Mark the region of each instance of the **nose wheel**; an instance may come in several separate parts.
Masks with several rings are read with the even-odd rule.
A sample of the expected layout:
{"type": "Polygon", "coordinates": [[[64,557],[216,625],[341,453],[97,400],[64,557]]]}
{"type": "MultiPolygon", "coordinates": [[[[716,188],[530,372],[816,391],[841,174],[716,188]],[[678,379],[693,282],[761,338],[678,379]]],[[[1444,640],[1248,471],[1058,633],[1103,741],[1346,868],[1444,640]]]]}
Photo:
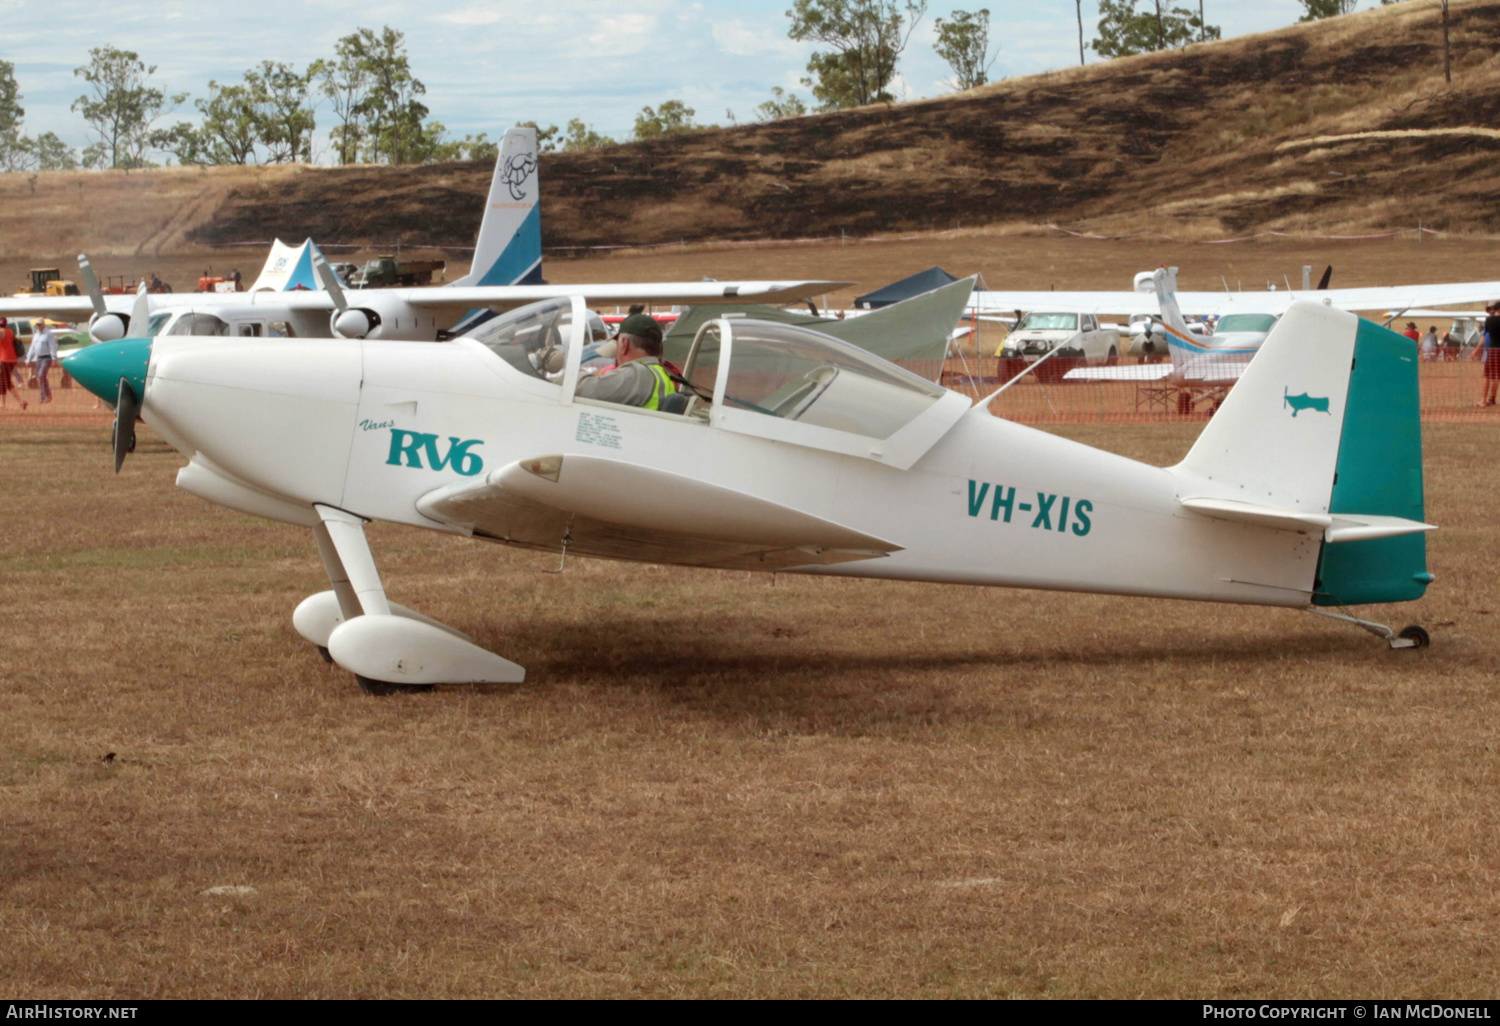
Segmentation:
{"type": "Polygon", "coordinates": [[[382,697],[398,694],[409,694],[431,692],[435,687],[430,684],[401,684],[378,680],[357,674],[355,678],[360,687],[366,694],[382,697]]]}

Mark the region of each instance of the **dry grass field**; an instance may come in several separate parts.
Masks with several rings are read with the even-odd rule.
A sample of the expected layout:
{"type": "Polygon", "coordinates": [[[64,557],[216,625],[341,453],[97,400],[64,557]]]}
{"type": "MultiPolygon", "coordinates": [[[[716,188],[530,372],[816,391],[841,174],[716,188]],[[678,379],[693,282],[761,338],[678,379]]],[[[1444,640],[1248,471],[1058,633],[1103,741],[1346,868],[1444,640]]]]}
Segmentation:
{"type": "MultiPolygon", "coordinates": [[[[1,437],[0,565],[0,992],[30,996],[1484,996],[1496,991],[1500,861],[1494,844],[1500,747],[1493,488],[1488,466],[1500,428],[1440,424],[1427,437],[1434,587],[1428,600],[1387,614],[1432,628],[1433,649],[1396,654],[1360,632],[1290,612],[963,588],[678,571],[578,560],[554,577],[551,558],[385,526],[371,530],[392,597],[460,626],[530,669],[527,684],[370,699],[293,633],[290,610],[325,582],[307,533],[225,512],[170,487],[181,458],[148,435],[119,478],[109,472],[106,430],[33,428],[1,437]]],[[[1084,428],[1069,433],[1159,463],[1180,457],[1196,427],[1084,428]]]]}
{"type": "MultiPolygon", "coordinates": [[[[1499,986],[1500,596],[1492,471],[1500,424],[1432,424],[1426,434],[1432,588],[1425,601],[1372,614],[1432,630],[1432,649],[1397,653],[1355,629],[1285,611],[1025,592],[653,568],[574,559],[559,577],[553,558],[378,524],[369,532],[392,598],[460,627],[529,670],[527,684],[372,699],[295,635],[291,609],[327,584],[308,532],[232,514],[172,488],[182,458],[148,433],[120,476],[111,474],[107,427],[31,426],[8,414],[0,428],[0,994],[34,997],[1336,997],[1490,997],[1499,986]]],[[[672,239],[695,218],[710,229],[681,246],[547,261],[552,281],[814,276],[862,283],[829,297],[833,304],[936,263],[999,288],[1124,287],[1135,271],[1173,263],[1185,288],[1256,287],[1332,262],[1336,286],[1495,278],[1492,137],[1411,133],[1492,123],[1500,71],[1491,51],[1500,1],[1458,2],[1461,76],[1454,92],[1436,89],[1423,4],[1405,4],[1319,26],[1013,83],[930,104],[691,137],[679,154],[651,147],[548,160],[548,244],[672,239]],[[1406,227],[1436,210],[1463,236],[1362,242],[1282,238],[1238,245],[1038,237],[1040,218],[1204,240],[1224,230],[1406,227]],[[851,210],[884,241],[719,245],[695,239],[836,229],[851,210]],[[981,212],[992,226],[895,237],[981,212]],[[806,167],[790,159],[814,136],[826,142],[806,167]],[[1229,112],[1220,130],[1202,131],[1203,111],[1229,112]],[[891,182],[927,184],[893,202],[891,182]]],[[[258,269],[264,250],[206,245],[265,232],[374,244],[409,226],[437,225],[444,246],[471,243],[488,168],[0,176],[0,285],[89,249],[102,275],[159,272],[183,290],[204,267],[258,269]]],[[[1201,427],[1196,424],[1061,426],[1060,433],[1154,463],[1175,462],[1201,427]]]]}

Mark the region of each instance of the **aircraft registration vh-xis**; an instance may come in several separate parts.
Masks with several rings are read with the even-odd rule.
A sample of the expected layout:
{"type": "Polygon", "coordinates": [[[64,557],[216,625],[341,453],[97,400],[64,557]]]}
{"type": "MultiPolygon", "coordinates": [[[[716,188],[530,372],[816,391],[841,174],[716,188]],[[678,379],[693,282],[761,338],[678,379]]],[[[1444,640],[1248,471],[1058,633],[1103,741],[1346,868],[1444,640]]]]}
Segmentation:
{"type": "Polygon", "coordinates": [[[137,416],[186,457],[178,487],[232,509],[311,529],[332,585],[293,612],[296,630],[374,694],[451,683],[521,682],[525,670],[451,628],[389,600],[363,529],[375,519],[559,554],[690,566],[1093,592],[1285,607],[1322,613],[1367,628],[1401,649],[1428,643],[1421,627],[1395,630],[1336,611],[1344,606],[1416,600],[1428,587],[1415,345],[1408,339],[1322,303],[1292,303],[1181,464],[1153,467],[999,419],[986,408],[852,345],[805,327],[739,317],[712,318],[696,331],[678,392],[658,410],[603,403],[577,394],[587,315],[582,295],[512,309],[485,326],[484,338],[429,342],[161,337],[95,344],[64,361],[78,382],[116,406],[116,469],[132,445],[137,416]]]}

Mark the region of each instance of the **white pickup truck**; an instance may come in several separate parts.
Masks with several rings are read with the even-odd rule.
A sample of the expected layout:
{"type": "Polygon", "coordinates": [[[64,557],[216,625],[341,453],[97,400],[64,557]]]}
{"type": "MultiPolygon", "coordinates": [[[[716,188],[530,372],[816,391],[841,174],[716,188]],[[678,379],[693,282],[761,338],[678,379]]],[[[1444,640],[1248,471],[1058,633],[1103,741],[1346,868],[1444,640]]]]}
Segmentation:
{"type": "Polygon", "coordinates": [[[1027,314],[1011,331],[996,354],[1003,359],[1033,362],[1052,352],[1057,352],[1037,373],[1045,379],[1055,380],[1069,369],[1084,365],[1098,366],[1116,362],[1123,348],[1120,332],[1116,327],[1102,324],[1094,314],[1037,311],[1027,314]]]}

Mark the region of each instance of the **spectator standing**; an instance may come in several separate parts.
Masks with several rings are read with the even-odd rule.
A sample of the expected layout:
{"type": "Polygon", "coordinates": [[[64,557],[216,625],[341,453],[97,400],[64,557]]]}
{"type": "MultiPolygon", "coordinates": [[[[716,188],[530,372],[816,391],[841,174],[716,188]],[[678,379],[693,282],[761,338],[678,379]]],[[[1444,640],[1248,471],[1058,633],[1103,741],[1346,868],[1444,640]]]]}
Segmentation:
{"type": "Polygon", "coordinates": [[[1485,344],[1484,355],[1484,395],[1478,405],[1484,407],[1495,406],[1497,391],[1500,391],[1500,301],[1487,307],[1487,316],[1484,323],[1485,344]]]}
{"type": "Polygon", "coordinates": [[[23,412],[28,405],[23,394],[15,385],[15,369],[19,360],[15,333],[10,327],[6,318],[0,317],[0,407],[6,406],[8,393],[15,390],[23,412]]]}
{"type": "Polygon", "coordinates": [[[1427,333],[1423,335],[1419,343],[1420,358],[1422,362],[1435,362],[1438,354],[1438,339],[1436,326],[1430,326],[1427,333]]]}
{"type": "Polygon", "coordinates": [[[58,348],[55,334],[47,321],[41,319],[26,358],[35,366],[35,372],[39,387],[39,405],[52,402],[52,395],[48,377],[51,366],[58,359],[58,348]]]}
{"type": "Polygon", "coordinates": [[[1405,337],[1409,338],[1415,342],[1420,342],[1421,334],[1415,322],[1408,322],[1404,333],[1405,337]]]}

